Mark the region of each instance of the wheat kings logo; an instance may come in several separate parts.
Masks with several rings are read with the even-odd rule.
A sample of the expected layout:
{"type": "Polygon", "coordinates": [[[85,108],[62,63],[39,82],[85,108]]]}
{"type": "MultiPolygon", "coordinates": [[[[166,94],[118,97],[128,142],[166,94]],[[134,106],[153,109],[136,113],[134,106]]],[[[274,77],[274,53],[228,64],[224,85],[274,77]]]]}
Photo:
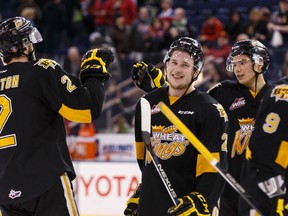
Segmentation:
{"type": "Polygon", "coordinates": [[[244,118],[242,119],[238,119],[239,123],[240,129],[235,132],[235,135],[232,147],[231,156],[231,158],[235,157],[235,155],[239,155],[243,154],[247,147],[254,128],[255,123],[254,118],[244,118]]]}
{"type": "Polygon", "coordinates": [[[186,148],[189,144],[189,142],[181,133],[177,132],[177,128],[173,125],[167,126],[167,127],[159,125],[160,126],[154,126],[152,127],[153,133],[152,141],[153,147],[153,149],[156,155],[163,160],[167,160],[173,156],[179,156],[183,154],[185,152],[186,148]]]}

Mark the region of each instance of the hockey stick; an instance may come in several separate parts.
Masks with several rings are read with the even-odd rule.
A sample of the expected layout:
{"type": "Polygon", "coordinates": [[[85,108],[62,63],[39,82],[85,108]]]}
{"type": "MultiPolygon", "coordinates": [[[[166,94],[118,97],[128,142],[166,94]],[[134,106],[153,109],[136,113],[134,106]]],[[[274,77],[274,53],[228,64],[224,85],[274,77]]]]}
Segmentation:
{"type": "Polygon", "coordinates": [[[161,111],[179,130],[190,142],[208,161],[220,174],[235,190],[247,203],[251,207],[257,211],[260,215],[264,216],[264,214],[260,211],[251,195],[247,193],[243,187],[224,169],[218,161],[206,147],[201,142],[181,121],[170,109],[165,103],[161,102],[160,101],[158,105],[161,111]]]}
{"type": "Polygon", "coordinates": [[[141,126],[142,138],[145,145],[147,149],[153,163],[163,183],[166,188],[168,193],[172,200],[175,206],[179,204],[178,198],[176,193],[172,187],[167,175],[164,170],[153,150],[153,146],[152,146],[150,138],[151,130],[151,108],[149,103],[145,98],[141,98],[140,100],[141,112],[141,126]]]}

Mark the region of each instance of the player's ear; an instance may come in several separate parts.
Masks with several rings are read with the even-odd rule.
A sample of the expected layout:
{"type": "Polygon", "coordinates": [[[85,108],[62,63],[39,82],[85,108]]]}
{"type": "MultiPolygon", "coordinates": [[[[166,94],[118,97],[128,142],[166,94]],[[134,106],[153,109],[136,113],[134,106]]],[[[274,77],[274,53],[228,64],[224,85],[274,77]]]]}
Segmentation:
{"type": "Polygon", "coordinates": [[[261,73],[263,69],[262,70],[263,66],[264,65],[262,65],[255,63],[253,67],[254,67],[254,71],[258,73],[261,73]]]}

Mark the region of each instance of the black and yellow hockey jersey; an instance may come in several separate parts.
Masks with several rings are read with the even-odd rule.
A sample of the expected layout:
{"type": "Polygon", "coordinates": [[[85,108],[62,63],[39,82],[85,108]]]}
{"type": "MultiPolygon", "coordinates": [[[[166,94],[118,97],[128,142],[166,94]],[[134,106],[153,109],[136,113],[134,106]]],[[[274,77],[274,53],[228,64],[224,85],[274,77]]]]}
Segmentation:
{"type": "Polygon", "coordinates": [[[49,189],[62,174],[67,172],[71,180],[76,177],[67,147],[63,117],[76,122],[90,122],[97,117],[100,113],[103,102],[104,94],[103,84],[98,79],[94,78],[87,79],[82,86],[78,79],[70,76],[62,70],[58,63],[52,60],[46,59],[41,59],[31,62],[19,62],[9,64],[0,68],[0,105],[1,109],[0,118],[0,126],[1,130],[0,137],[0,203],[3,204],[25,201],[36,197],[49,189]]]}
{"type": "MultiPolygon", "coordinates": [[[[165,116],[161,112],[158,106],[159,101],[164,101],[176,115],[212,153],[220,162],[224,167],[226,166],[227,136],[226,132],[228,120],[227,116],[222,106],[215,100],[206,93],[201,92],[197,89],[179,99],[174,104],[170,105],[168,94],[168,86],[151,92],[144,96],[149,101],[151,108],[152,143],[154,151],[167,175],[169,180],[177,195],[180,198],[194,191],[200,192],[208,201],[210,210],[220,195],[224,185],[224,181],[214,168],[207,161],[165,116]]],[[[142,173],[142,183],[140,196],[139,211],[141,216],[166,215],[168,208],[174,205],[153,164],[145,149],[141,135],[141,108],[138,101],[136,108],[135,117],[135,131],[136,151],[137,157],[142,173]]]]}
{"type": "MultiPolygon", "coordinates": [[[[228,147],[228,171],[236,180],[242,186],[257,200],[265,206],[266,201],[264,194],[258,188],[256,183],[249,173],[248,168],[247,161],[245,158],[246,149],[249,143],[252,132],[254,128],[256,112],[264,95],[269,88],[270,84],[266,84],[255,97],[252,94],[247,87],[235,81],[223,81],[207,92],[221,104],[222,104],[228,116],[229,122],[228,147]]],[[[239,196],[235,190],[228,184],[226,184],[222,197],[222,201],[227,201],[233,210],[238,213],[243,212],[250,211],[250,206],[246,205],[245,201],[242,199],[239,200],[239,196]],[[241,208],[237,209],[240,201],[241,208]]],[[[228,212],[223,212],[223,215],[232,215],[228,212]]]]}
{"type": "Polygon", "coordinates": [[[288,78],[281,80],[278,84],[269,90],[265,96],[257,114],[256,119],[255,129],[251,138],[249,146],[249,153],[248,157],[251,169],[255,175],[257,182],[262,182],[279,175],[283,175],[286,189],[288,188],[288,183],[287,179],[288,175],[288,134],[287,130],[288,126],[288,78]]]}

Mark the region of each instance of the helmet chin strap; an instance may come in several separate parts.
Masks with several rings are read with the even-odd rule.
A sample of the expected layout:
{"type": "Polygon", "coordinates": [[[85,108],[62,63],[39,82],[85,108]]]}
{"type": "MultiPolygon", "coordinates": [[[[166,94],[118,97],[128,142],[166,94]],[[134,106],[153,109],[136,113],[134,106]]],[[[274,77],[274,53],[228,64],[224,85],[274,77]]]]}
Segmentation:
{"type": "Polygon", "coordinates": [[[254,62],[253,70],[255,74],[255,97],[257,94],[257,84],[258,78],[260,74],[263,74],[263,71],[259,72],[255,69],[255,65],[256,66],[254,62]]]}
{"type": "MultiPolygon", "coordinates": [[[[33,48],[34,49],[27,54],[26,54],[24,50],[22,54],[27,57],[29,62],[32,61],[36,60],[35,53],[35,49],[34,44],[31,43],[33,48]]],[[[26,47],[26,49],[29,49],[29,47],[26,47]]]]}

